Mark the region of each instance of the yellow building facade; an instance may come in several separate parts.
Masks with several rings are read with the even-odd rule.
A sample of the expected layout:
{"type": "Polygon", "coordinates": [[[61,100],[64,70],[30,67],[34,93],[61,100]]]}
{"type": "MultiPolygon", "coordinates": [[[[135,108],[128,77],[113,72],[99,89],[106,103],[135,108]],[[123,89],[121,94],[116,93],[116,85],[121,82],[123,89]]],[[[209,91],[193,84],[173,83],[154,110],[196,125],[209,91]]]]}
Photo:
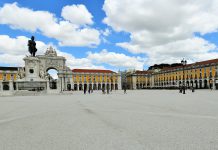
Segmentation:
{"type": "MultiPolygon", "coordinates": [[[[71,74],[69,75],[61,76],[62,78],[57,81],[59,82],[63,81],[64,82],[59,85],[62,85],[61,89],[62,91],[69,90],[84,90],[84,88],[88,90],[90,89],[93,90],[100,90],[109,88],[111,90],[116,90],[121,89],[121,79],[120,74],[109,70],[79,69],[73,69],[71,74]]],[[[0,91],[15,90],[16,90],[16,82],[19,68],[13,67],[0,67],[0,91]]]]}
{"type": "Polygon", "coordinates": [[[121,79],[119,74],[109,70],[103,70],[85,69],[76,69],[72,70],[73,73],[72,77],[74,85],[74,87],[73,85],[74,90],[82,90],[87,89],[96,90],[100,90],[109,88],[111,90],[116,90],[120,89],[120,85],[121,79]]]}
{"type": "Polygon", "coordinates": [[[11,89],[10,88],[10,87],[14,89],[16,89],[16,87],[14,83],[17,79],[17,75],[18,69],[17,67],[0,67],[0,91],[7,90],[11,89]]]}
{"type": "Polygon", "coordinates": [[[184,66],[174,67],[170,67],[161,69],[157,69],[146,71],[136,71],[133,73],[127,74],[127,82],[129,86],[130,89],[134,89],[153,88],[177,88],[183,85],[183,84],[187,87],[193,87],[197,89],[218,89],[218,59],[212,59],[214,60],[209,60],[186,65],[184,66]]]}

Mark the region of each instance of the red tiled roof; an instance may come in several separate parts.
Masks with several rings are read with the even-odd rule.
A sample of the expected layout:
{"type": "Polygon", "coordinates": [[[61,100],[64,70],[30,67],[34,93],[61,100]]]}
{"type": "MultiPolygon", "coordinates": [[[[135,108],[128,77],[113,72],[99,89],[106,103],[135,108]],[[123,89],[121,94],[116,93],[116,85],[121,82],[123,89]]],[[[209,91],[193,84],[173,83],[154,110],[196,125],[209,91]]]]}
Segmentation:
{"type": "Polygon", "coordinates": [[[202,65],[214,63],[218,63],[218,59],[212,59],[210,60],[203,61],[199,62],[196,62],[195,65],[202,65]]]}
{"type": "Polygon", "coordinates": [[[18,67],[1,67],[0,65],[0,70],[5,71],[18,71],[18,67]]]}
{"type": "MultiPolygon", "coordinates": [[[[199,65],[203,65],[215,63],[218,63],[218,57],[217,59],[213,59],[199,62],[197,62],[190,64],[188,64],[184,67],[187,68],[193,66],[199,65]]],[[[166,67],[160,70],[162,71],[160,72],[164,71],[168,71],[181,68],[184,66],[177,66],[175,67],[166,67]]],[[[153,72],[148,70],[146,71],[140,71],[138,70],[134,73],[139,74],[148,74],[153,72]]]]}
{"type": "MultiPolygon", "coordinates": [[[[211,59],[213,60],[208,60],[194,63],[190,64],[188,64],[184,67],[186,68],[193,66],[199,65],[203,65],[215,63],[218,63],[218,59],[211,59]]],[[[181,68],[184,66],[179,66],[175,67],[170,67],[162,69],[161,71],[165,71],[177,69],[181,68]]]]}
{"type": "Polygon", "coordinates": [[[73,69],[72,72],[73,72],[77,73],[75,72],[82,73],[116,73],[110,70],[106,70],[92,69],[73,69]]]}

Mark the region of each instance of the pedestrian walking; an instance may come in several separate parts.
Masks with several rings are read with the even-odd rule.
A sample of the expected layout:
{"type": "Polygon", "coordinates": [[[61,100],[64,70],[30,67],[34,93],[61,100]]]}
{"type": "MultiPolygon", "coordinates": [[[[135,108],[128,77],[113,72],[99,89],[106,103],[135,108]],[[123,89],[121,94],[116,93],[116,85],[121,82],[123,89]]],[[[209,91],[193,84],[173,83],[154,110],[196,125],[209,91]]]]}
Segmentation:
{"type": "Polygon", "coordinates": [[[123,90],[124,88],[124,94],[127,94],[126,89],[127,91],[127,88],[125,84],[123,90]]]}
{"type": "Polygon", "coordinates": [[[105,94],[105,88],[103,86],[102,90],[102,94],[105,94]]]}
{"type": "Polygon", "coordinates": [[[192,87],[192,92],[195,92],[195,90],[193,86],[192,87]]]}
{"type": "Polygon", "coordinates": [[[180,86],[179,89],[179,93],[182,93],[182,86],[180,86]]]}
{"type": "Polygon", "coordinates": [[[84,86],[84,94],[86,94],[86,88],[84,86]]]}
{"type": "Polygon", "coordinates": [[[108,85],[107,88],[107,94],[109,94],[109,90],[110,90],[108,85]]]}

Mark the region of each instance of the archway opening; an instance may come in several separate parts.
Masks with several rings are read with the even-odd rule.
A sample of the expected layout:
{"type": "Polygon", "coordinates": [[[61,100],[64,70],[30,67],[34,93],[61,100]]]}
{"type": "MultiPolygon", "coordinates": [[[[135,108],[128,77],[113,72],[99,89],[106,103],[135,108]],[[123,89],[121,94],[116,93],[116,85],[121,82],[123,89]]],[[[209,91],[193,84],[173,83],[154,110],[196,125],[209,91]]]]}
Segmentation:
{"type": "Polygon", "coordinates": [[[3,89],[4,91],[8,91],[9,89],[9,83],[5,82],[3,84],[3,89]]]}
{"type": "Polygon", "coordinates": [[[87,91],[87,84],[84,84],[84,91],[87,91]]]}
{"type": "Polygon", "coordinates": [[[98,86],[98,90],[101,90],[101,84],[99,82],[98,86]]]}
{"type": "Polygon", "coordinates": [[[208,84],[207,80],[204,80],[204,88],[207,89],[208,88],[208,84]]]}
{"type": "MultiPolygon", "coordinates": [[[[74,91],[77,91],[77,84],[74,84],[74,91]]],[[[80,90],[81,90],[81,89],[80,88],[80,90]]]]}
{"type": "Polygon", "coordinates": [[[82,89],[83,91],[82,84],[79,84],[79,88],[80,92],[82,89]]]}
{"type": "Polygon", "coordinates": [[[94,83],[93,88],[93,90],[97,90],[97,85],[98,84],[94,83]]]}
{"type": "Polygon", "coordinates": [[[58,75],[58,71],[57,70],[53,68],[51,68],[47,69],[47,70],[49,82],[49,85],[50,89],[57,89],[57,85],[58,75]]]}
{"type": "Polygon", "coordinates": [[[199,81],[195,80],[195,88],[198,89],[198,82],[199,81]]]}

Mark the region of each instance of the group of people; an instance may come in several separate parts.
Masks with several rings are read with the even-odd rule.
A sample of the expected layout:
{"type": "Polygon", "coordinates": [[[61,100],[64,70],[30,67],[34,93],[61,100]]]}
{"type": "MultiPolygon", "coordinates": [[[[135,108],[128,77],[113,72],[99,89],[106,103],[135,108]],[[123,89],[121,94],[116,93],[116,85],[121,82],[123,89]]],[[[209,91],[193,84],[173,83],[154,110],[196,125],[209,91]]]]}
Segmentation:
{"type": "MultiPolygon", "coordinates": [[[[179,92],[182,93],[184,91],[182,90],[186,90],[186,87],[184,86],[180,86],[179,88],[179,92]]],[[[192,86],[191,85],[190,90],[193,92],[195,92],[195,88],[192,86]]]]}
{"type": "MultiPolygon", "coordinates": [[[[110,94],[111,91],[112,93],[112,88],[111,90],[108,86],[105,91],[105,87],[103,87],[102,90],[102,94],[110,94]]],[[[89,95],[91,93],[93,93],[93,89],[90,88],[87,90],[87,87],[84,87],[84,93],[85,95],[88,90],[89,95]]],[[[125,86],[123,87],[124,93],[125,94],[127,94],[126,90],[127,92],[127,88],[125,86]]]]}
{"type": "MultiPolygon", "coordinates": [[[[91,93],[93,93],[93,89],[89,88],[88,91],[89,95],[91,93]]],[[[86,86],[84,89],[84,94],[86,94],[87,90],[86,86]]]]}
{"type": "MultiPolygon", "coordinates": [[[[104,86],[102,89],[102,94],[106,94],[104,86]]],[[[110,90],[108,86],[106,90],[108,95],[109,93],[110,95],[110,90]]],[[[112,93],[112,88],[111,91],[112,93]]]]}

